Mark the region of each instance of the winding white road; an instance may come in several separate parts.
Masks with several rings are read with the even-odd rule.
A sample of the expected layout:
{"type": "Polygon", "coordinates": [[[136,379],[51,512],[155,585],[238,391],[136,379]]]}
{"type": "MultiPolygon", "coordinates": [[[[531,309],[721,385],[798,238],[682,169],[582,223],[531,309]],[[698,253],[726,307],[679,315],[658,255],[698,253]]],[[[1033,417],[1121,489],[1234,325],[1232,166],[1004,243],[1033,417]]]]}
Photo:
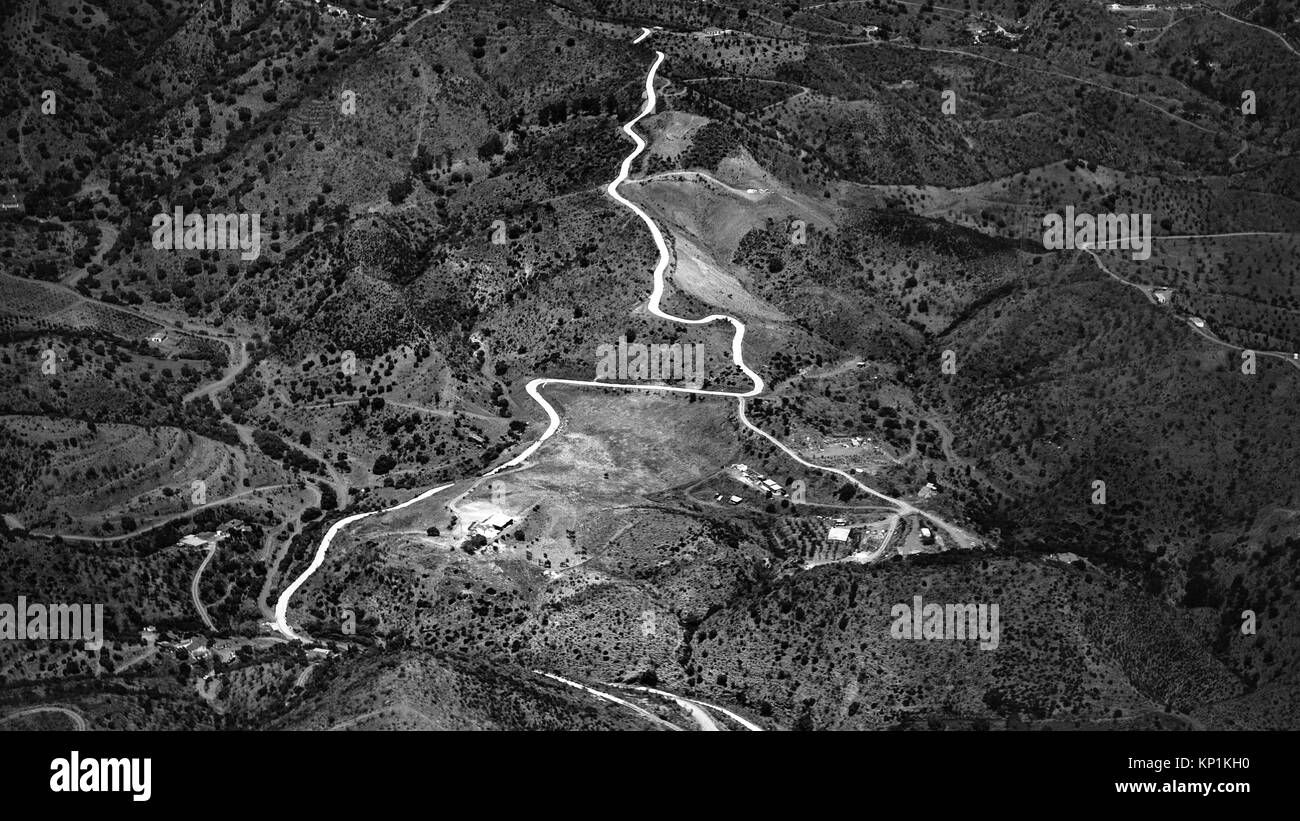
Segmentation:
{"type": "MultiPolygon", "coordinates": [[[[735,398],[738,403],[738,419],[744,426],[773,444],[800,465],[839,476],[864,491],[894,506],[900,515],[921,514],[945,531],[964,549],[973,546],[977,540],[959,528],[866,485],[845,471],[808,462],[784,444],[749,421],[745,412],[745,400],[760,394],[765,387],[762,378],[744,363],[743,345],[746,329],[744,322],[725,314],[713,314],[701,319],[689,319],[668,314],[659,307],[665,288],[665,273],[672,260],[662,230],[645,211],[622,195],[618,189],[628,178],[632,164],[647,146],[646,140],[633,129],[637,123],[654,112],[657,100],[654,85],[656,73],[665,58],[664,52],[656,51],[656,57],[647,73],[645,83],[645,102],[640,112],[622,127],[636,147],[624,158],[617,175],[605,189],[610,197],[637,215],[647,227],[658,249],[659,257],[653,272],[653,289],[646,308],[650,313],[665,320],[691,325],[703,325],[718,321],[729,321],[735,329],[732,345],[732,361],[753,381],[753,388],[744,392],[722,391],[663,385],[626,384],[557,378],[536,378],[527,383],[526,392],[548,415],[549,425],[539,438],[514,458],[484,474],[483,478],[523,464],[560,429],[561,419],[557,411],[541,394],[541,387],[555,385],[669,392],[735,398]]],[[[289,640],[303,640],[287,622],[288,606],[294,594],[323,563],[331,543],[341,530],[355,522],[373,515],[394,511],[417,503],[449,487],[450,483],[429,490],[409,500],[385,509],[355,514],[339,520],[330,527],[318,548],[312,563],[279,597],[272,626],[289,640]]],[[[652,31],[647,28],[632,42],[639,43],[651,35],[652,31]]]]}

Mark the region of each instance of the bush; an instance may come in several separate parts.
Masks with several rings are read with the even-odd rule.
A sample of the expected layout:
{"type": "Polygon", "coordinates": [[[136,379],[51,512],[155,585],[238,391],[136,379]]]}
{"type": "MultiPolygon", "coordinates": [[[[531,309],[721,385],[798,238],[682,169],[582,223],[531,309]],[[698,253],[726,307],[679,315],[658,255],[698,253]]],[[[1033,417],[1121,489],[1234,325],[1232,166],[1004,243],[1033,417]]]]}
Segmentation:
{"type": "Polygon", "coordinates": [[[478,549],[487,544],[487,540],[482,534],[475,534],[460,545],[460,549],[467,554],[472,554],[478,549]]]}
{"type": "Polygon", "coordinates": [[[404,179],[391,183],[388,192],[388,196],[391,204],[395,206],[402,203],[412,191],[412,185],[409,179],[404,179]]]}

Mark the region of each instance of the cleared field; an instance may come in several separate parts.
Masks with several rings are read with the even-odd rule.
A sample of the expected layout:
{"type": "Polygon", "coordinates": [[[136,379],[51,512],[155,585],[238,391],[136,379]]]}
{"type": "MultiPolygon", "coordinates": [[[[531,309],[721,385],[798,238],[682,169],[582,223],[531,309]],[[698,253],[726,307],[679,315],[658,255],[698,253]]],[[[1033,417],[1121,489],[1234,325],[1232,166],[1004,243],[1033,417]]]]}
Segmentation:
{"type": "Polygon", "coordinates": [[[495,558],[526,560],[541,568],[557,570],[583,561],[592,545],[577,537],[600,512],[645,503],[665,489],[694,481],[734,457],[738,446],[733,429],[734,402],[720,399],[694,401],[627,391],[612,392],[547,388],[548,396],[565,418],[565,426],[539,452],[529,465],[484,480],[438,506],[435,501],[368,521],[342,539],[364,539],[373,532],[419,533],[434,525],[442,531],[439,537],[416,537],[423,545],[451,551],[473,536],[474,526],[500,513],[513,523],[483,547],[495,558]]]}

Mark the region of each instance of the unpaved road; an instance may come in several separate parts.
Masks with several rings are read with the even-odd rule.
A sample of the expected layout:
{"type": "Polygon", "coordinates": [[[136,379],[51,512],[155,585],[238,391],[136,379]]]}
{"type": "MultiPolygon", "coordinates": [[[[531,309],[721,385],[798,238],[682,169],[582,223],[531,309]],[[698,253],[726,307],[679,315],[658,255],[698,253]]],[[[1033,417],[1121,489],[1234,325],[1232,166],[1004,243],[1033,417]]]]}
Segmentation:
{"type": "Polygon", "coordinates": [[[200,598],[199,587],[202,574],[213,557],[217,549],[217,543],[211,543],[206,555],[196,571],[191,583],[191,594],[193,603],[198,614],[208,630],[215,630],[215,627],[200,598]]]}
{"type": "Polygon", "coordinates": [[[63,715],[73,721],[75,731],[86,731],[88,727],[87,720],[72,708],[50,705],[42,705],[19,710],[0,718],[0,723],[16,718],[28,715],[32,715],[44,712],[55,712],[63,715]]]}

